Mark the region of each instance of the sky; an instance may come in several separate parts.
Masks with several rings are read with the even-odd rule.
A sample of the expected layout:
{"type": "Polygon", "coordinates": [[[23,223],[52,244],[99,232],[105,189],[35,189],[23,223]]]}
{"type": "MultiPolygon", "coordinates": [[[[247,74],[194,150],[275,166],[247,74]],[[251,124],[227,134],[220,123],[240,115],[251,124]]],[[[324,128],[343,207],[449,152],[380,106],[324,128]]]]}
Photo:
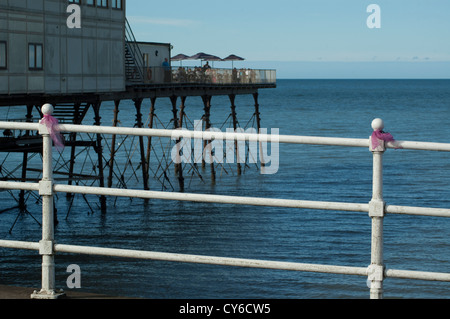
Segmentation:
{"type": "MultiPolygon", "coordinates": [[[[233,66],[266,69],[277,69],[277,78],[450,78],[450,0],[269,0],[187,1],[173,0],[169,1],[127,0],[127,17],[138,41],[169,43],[173,46],[172,55],[180,53],[191,55],[203,52],[224,58],[231,53],[245,58],[244,62],[235,62],[233,66]],[[370,4],[378,5],[380,14],[377,20],[372,20],[374,11],[366,12],[370,4]],[[380,23],[378,28],[368,28],[367,19],[380,23]]],[[[215,62],[214,67],[230,67],[229,62],[215,62]]]]}

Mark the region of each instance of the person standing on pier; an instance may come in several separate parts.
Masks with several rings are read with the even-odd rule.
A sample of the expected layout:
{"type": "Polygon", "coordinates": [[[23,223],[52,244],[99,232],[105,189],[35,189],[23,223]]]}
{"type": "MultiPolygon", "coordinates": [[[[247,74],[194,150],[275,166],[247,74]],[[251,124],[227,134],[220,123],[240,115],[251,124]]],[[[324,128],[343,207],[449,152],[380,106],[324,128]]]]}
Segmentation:
{"type": "Polygon", "coordinates": [[[162,64],[163,69],[164,73],[164,81],[165,83],[170,82],[171,74],[171,69],[167,58],[165,58],[164,62],[162,64]]]}

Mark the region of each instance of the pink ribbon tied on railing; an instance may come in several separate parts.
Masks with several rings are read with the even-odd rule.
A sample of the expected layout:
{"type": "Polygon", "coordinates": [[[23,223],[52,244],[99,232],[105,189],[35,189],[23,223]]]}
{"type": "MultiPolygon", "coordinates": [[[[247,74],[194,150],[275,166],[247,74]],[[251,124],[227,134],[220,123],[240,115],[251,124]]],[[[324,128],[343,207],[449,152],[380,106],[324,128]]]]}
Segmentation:
{"type": "Polygon", "coordinates": [[[380,144],[380,140],[384,141],[385,142],[392,142],[393,144],[395,149],[402,149],[402,146],[393,138],[392,134],[385,132],[381,130],[377,129],[372,133],[371,140],[372,146],[372,150],[375,150],[380,144]]]}
{"type": "Polygon", "coordinates": [[[64,139],[60,133],[58,127],[58,121],[56,118],[49,114],[44,114],[43,118],[41,119],[40,123],[46,126],[51,138],[53,141],[56,148],[60,151],[64,149],[64,139]]]}
{"type": "MultiPolygon", "coordinates": [[[[399,142],[396,142],[392,135],[389,133],[383,131],[384,125],[383,120],[378,118],[377,118],[372,121],[372,124],[373,132],[370,139],[371,141],[371,148],[372,150],[376,150],[380,145],[380,141],[388,142],[392,142],[394,146],[395,149],[400,149],[402,148],[399,142]]],[[[384,149],[384,145],[382,145],[383,151],[384,149]]]]}
{"type": "Polygon", "coordinates": [[[379,129],[373,131],[371,140],[372,142],[372,149],[375,149],[380,145],[379,140],[382,140],[386,142],[395,141],[395,140],[392,135],[392,134],[385,132],[379,129]]]}

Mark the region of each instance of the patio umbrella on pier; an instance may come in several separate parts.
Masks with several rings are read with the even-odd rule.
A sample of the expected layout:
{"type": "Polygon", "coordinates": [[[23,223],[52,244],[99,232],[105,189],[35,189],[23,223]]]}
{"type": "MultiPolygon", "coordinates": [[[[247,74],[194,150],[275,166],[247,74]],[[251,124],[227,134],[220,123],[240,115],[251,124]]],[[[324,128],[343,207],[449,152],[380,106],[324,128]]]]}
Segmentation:
{"type": "Polygon", "coordinates": [[[182,61],[185,60],[189,59],[189,56],[188,56],[184,54],[179,54],[171,58],[172,61],[180,61],[180,65],[182,66],[182,61]]]}
{"type": "Polygon", "coordinates": [[[236,55],[232,54],[227,57],[221,60],[226,61],[232,61],[232,69],[234,66],[234,61],[241,61],[245,60],[245,59],[236,55]]]}
{"type": "Polygon", "coordinates": [[[214,65],[214,61],[223,61],[222,58],[218,57],[219,56],[210,55],[203,60],[205,61],[212,61],[213,63],[213,67],[214,65]]]}
{"type": "Polygon", "coordinates": [[[188,58],[192,60],[210,61],[222,61],[222,59],[221,58],[210,54],[206,54],[206,53],[200,52],[188,58]]]}
{"type": "Polygon", "coordinates": [[[200,52],[194,55],[189,57],[188,59],[193,60],[204,60],[206,58],[211,56],[210,54],[202,53],[204,52],[200,52]]]}

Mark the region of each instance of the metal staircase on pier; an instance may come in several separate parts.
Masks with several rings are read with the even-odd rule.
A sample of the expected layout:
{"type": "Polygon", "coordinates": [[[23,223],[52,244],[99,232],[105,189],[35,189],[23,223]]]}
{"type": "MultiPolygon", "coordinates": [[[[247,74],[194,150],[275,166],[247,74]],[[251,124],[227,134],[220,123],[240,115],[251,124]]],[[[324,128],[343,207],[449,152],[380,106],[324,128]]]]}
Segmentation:
{"type": "Polygon", "coordinates": [[[144,83],[144,69],[143,56],[135,37],[133,33],[130,25],[127,19],[125,21],[125,67],[126,77],[127,83],[144,83]]]}
{"type": "MultiPolygon", "coordinates": [[[[52,115],[58,119],[59,124],[70,124],[81,125],[87,113],[91,106],[91,103],[59,103],[54,105],[54,110],[52,115]]],[[[85,147],[96,147],[96,142],[92,140],[77,140],[77,134],[71,133],[62,135],[69,135],[65,137],[65,145],[68,147],[84,146],[85,147]]]]}
{"type": "Polygon", "coordinates": [[[90,103],[65,103],[63,104],[55,104],[54,109],[53,116],[58,119],[59,123],[76,124],[81,124],[81,123],[90,107],[90,103]]]}

